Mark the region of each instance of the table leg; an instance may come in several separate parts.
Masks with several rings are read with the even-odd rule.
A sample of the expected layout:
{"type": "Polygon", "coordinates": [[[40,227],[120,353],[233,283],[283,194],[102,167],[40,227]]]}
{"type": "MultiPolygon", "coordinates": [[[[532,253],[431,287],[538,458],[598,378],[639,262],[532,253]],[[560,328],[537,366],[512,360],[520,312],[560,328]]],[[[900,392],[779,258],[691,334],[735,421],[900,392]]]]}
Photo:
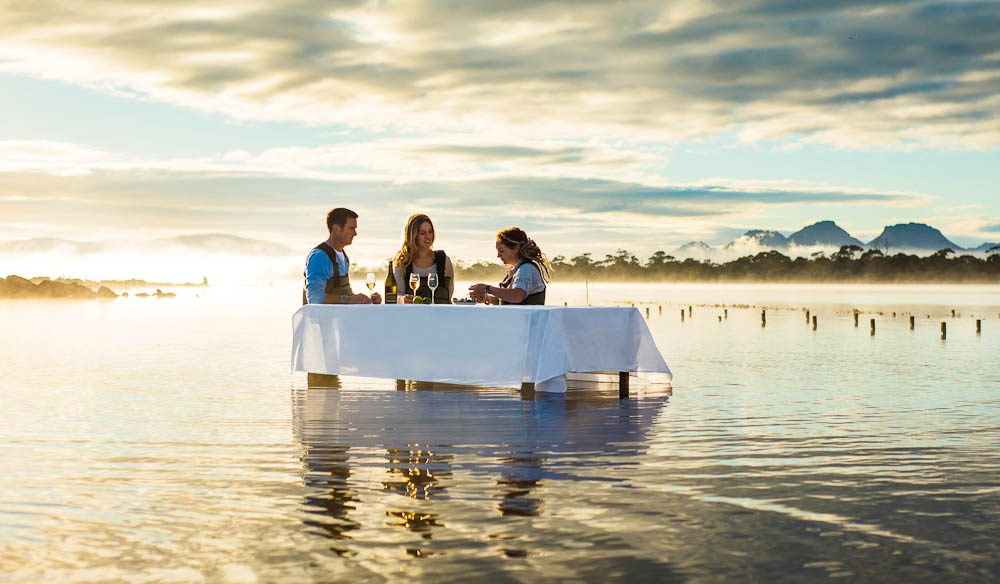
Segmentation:
{"type": "Polygon", "coordinates": [[[307,388],[341,388],[341,384],[339,376],[335,375],[312,373],[307,373],[307,388]]]}
{"type": "Polygon", "coordinates": [[[520,393],[521,393],[522,399],[532,399],[534,395],[535,391],[535,383],[529,382],[522,382],[520,393]]]}
{"type": "Polygon", "coordinates": [[[627,399],[629,396],[629,372],[619,372],[619,399],[627,399]]]}

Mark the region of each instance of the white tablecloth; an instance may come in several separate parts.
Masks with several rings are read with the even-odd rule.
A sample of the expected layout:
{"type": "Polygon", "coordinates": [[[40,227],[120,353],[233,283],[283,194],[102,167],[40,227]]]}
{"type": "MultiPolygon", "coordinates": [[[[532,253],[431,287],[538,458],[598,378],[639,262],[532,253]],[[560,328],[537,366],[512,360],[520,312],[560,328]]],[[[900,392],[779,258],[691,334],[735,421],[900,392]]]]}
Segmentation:
{"type": "Polygon", "coordinates": [[[523,382],[536,383],[536,389],[565,391],[565,383],[546,383],[570,372],[621,371],[663,374],[669,382],[670,370],[655,345],[646,323],[637,309],[614,307],[543,307],[435,305],[305,305],[293,316],[293,371],[328,374],[516,388],[523,382]]]}

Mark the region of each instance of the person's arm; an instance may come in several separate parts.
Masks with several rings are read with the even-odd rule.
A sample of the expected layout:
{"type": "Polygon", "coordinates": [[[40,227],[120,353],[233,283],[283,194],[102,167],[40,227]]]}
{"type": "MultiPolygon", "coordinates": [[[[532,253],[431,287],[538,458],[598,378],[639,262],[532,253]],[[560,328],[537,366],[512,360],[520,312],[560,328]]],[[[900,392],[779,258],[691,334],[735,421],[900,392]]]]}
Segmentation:
{"type": "Polygon", "coordinates": [[[326,282],[332,275],[332,265],[326,255],[321,251],[313,250],[307,258],[306,273],[306,290],[307,302],[311,304],[318,304],[327,303],[327,295],[325,291],[326,282]]]}
{"type": "Polygon", "coordinates": [[[517,288],[503,288],[482,283],[471,285],[469,289],[471,297],[478,302],[484,302],[488,304],[497,304],[498,299],[510,303],[520,303],[526,298],[527,294],[525,290],[517,288]]]}
{"type": "MultiPolygon", "coordinates": [[[[491,287],[489,295],[504,302],[518,304],[522,302],[528,296],[525,290],[518,288],[509,288],[491,287]]],[[[496,304],[498,302],[489,302],[492,304],[496,304]]]]}

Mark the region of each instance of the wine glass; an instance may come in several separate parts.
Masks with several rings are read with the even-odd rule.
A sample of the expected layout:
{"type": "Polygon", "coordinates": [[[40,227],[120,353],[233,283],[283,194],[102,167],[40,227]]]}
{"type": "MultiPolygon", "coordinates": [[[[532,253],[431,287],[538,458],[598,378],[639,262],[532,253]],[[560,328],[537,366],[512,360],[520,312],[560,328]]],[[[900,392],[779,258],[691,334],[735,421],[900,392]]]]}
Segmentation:
{"type": "Polygon", "coordinates": [[[416,292],[420,285],[420,279],[419,275],[415,273],[411,273],[409,280],[409,286],[413,292],[414,300],[416,299],[416,292]]]}
{"type": "Polygon", "coordinates": [[[431,291],[431,304],[434,304],[434,298],[436,290],[439,286],[437,273],[433,273],[433,272],[427,275],[427,284],[431,291]]]}
{"type": "Polygon", "coordinates": [[[375,274],[369,271],[366,275],[366,284],[369,291],[371,297],[376,283],[375,274]]]}

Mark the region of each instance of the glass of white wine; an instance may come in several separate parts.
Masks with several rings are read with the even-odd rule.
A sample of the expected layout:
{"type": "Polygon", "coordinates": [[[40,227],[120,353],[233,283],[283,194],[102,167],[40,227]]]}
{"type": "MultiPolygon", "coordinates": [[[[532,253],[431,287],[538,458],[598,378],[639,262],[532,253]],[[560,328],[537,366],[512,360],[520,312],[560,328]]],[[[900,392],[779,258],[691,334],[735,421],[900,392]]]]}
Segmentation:
{"type": "Polygon", "coordinates": [[[431,304],[434,304],[435,300],[434,299],[436,290],[439,284],[438,279],[438,274],[433,272],[427,275],[427,284],[431,291],[431,304]]]}
{"type": "Polygon", "coordinates": [[[373,296],[373,292],[376,282],[375,278],[375,274],[369,271],[366,275],[366,283],[368,290],[369,288],[369,293],[370,297],[373,296]]]}
{"type": "Polygon", "coordinates": [[[416,292],[420,285],[420,279],[419,275],[415,273],[411,273],[408,284],[412,291],[414,296],[414,301],[416,298],[416,292]]]}

